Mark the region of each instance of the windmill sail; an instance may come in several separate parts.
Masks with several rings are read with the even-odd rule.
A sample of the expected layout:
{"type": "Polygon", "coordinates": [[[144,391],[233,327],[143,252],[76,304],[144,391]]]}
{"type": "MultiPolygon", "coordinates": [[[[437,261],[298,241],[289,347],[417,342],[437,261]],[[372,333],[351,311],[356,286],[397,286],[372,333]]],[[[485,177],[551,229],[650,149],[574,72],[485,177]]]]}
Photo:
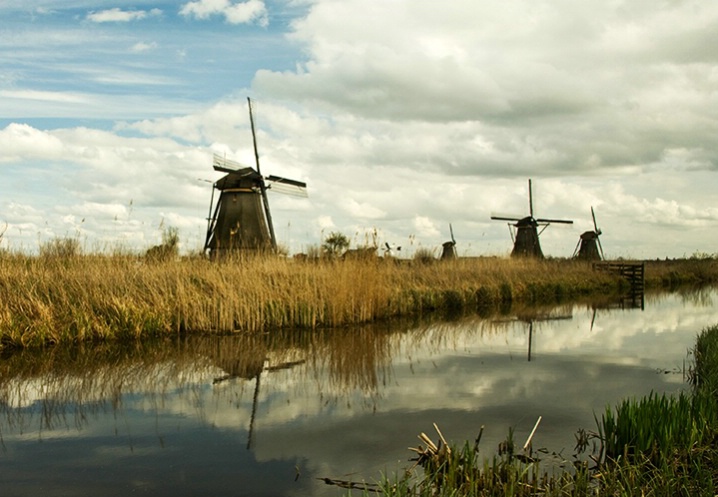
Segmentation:
{"type": "Polygon", "coordinates": [[[272,191],[298,197],[307,198],[308,196],[306,187],[307,187],[306,183],[271,175],[266,178],[267,182],[267,188],[272,191]]]}
{"type": "Polygon", "coordinates": [[[228,159],[224,156],[221,156],[215,153],[213,156],[213,160],[212,165],[215,171],[231,173],[246,169],[249,167],[238,162],[228,159]]]}

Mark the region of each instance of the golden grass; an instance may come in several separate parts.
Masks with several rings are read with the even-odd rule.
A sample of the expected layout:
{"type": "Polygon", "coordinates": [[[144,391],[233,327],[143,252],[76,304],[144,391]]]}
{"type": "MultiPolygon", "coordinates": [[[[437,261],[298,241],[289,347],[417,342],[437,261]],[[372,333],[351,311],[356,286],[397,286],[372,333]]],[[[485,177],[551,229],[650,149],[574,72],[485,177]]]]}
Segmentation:
{"type": "Polygon", "coordinates": [[[378,260],[332,261],[313,263],[268,256],[213,263],[200,257],[158,261],[130,256],[85,255],[33,257],[5,252],[0,254],[0,341],[1,346],[29,347],[52,343],[134,338],[190,332],[223,333],[240,331],[255,332],[276,328],[311,328],[340,326],[440,310],[458,311],[510,302],[554,302],[580,295],[615,292],[621,288],[621,281],[612,276],[592,271],[590,264],[566,260],[515,260],[492,258],[463,259],[425,264],[378,260]]]}

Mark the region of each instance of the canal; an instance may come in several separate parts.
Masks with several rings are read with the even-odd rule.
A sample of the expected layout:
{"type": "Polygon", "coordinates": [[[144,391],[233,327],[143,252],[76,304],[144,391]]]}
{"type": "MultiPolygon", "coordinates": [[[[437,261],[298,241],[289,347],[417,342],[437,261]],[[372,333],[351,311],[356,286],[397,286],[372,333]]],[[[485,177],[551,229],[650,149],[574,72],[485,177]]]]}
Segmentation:
{"type": "Polygon", "coordinates": [[[262,336],[184,337],[140,344],[82,346],[3,354],[0,364],[0,484],[4,496],[144,495],[289,496],[335,496],[345,491],[325,484],[323,478],[373,481],[409,466],[410,446],[418,446],[421,431],[436,440],[435,422],[449,441],[473,440],[484,425],[481,449],[489,457],[512,427],[516,443],[521,446],[541,415],[533,446],[558,463],[573,460],[576,430],[595,429],[594,415],[625,398],[684,389],[696,334],[718,321],[716,289],[646,296],[643,308],[620,303],[578,304],[551,308],[515,309],[498,316],[403,322],[316,332],[273,333],[262,336]]]}

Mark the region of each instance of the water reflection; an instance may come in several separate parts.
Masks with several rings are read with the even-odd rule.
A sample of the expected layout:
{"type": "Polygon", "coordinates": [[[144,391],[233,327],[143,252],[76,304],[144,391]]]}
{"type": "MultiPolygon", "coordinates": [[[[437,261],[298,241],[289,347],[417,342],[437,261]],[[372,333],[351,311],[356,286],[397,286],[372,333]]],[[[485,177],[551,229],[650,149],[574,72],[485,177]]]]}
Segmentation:
{"type": "Polygon", "coordinates": [[[0,361],[0,483],[14,495],[93,493],[125,496],[129,491],[157,495],[338,495],[337,489],[323,486],[317,477],[373,477],[403,467],[418,434],[437,422],[449,440],[474,439],[481,425],[486,426],[481,446],[492,451],[513,425],[518,439],[528,434],[539,415],[544,418],[533,443],[570,456],[577,428],[594,428],[593,413],[623,398],[683,388],[683,364],[698,331],[718,321],[714,289],[693,293],[647,296],[644,311],[608,302],[517,310],[484,319],[476,316],[449,322],[404,322],[310,333],[273,333],[260,336],[193,337],[130,345],[59,348],[6,355],[0,361]]]}

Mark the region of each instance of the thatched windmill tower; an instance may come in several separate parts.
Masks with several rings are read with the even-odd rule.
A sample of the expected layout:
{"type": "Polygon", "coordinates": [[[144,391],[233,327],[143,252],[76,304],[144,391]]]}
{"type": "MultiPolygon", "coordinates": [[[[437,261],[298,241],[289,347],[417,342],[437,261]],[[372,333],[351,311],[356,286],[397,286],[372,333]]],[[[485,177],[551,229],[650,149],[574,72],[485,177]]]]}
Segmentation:
{"type": "Polygon", "coordinates": [[[601,243],[599,238],[602,232],[597,226],[596,219],[593,207],[591,207],[591,212],[593,221],[594,229],[593,231],[587,231],[581,234],[573,255],[575,258],[590,261],[599,261],[604,259],[601,243]]]}
{"type": "Polygon", "coordinates": [[[521,217],[495,216],[491,216],[491,219],[498,220],[510,221],[509,226],[515,228],[511,232],[514,245],[511,255],[513,257],[520,257],[525,256],[543,258],[544,256],[540,246],[539,236],[551,223],[572,224],[573,220],[565,220],[541,218],[534,218],[533,211],[532,180],[528,179],[529,203],[529,216],[521,217]],[[541,231],[537,230],[541,225],[541,231]]]}
{"type": "Polygon", "coordinates": [[[451,240],[443,243],[442,248],[441,260],[457,259],[457,255],[455,245],[456,247],[456,241],[454,237],[452,225],[449,223],[451,238],[451,240]]]}
{"type": "Polygon", "coordinates": [[[276,250],[277,244],[267,194],[268,190],[297,196],[306,197],[306,183],[271,175],[266,177],[261,174],[251,103],[248,97],[250,119],[256,165],[256,170],[214,154],[213,159],[213,168],[217,171],[229,173],[214,183],[210,205],[205,250],[210,250],[210,256],[214,259],[228,251],[245,250],[261,251],[268,250],[276,250]],[[219,198],[214,206],[214,190],[219,191],[219,198]]]}

